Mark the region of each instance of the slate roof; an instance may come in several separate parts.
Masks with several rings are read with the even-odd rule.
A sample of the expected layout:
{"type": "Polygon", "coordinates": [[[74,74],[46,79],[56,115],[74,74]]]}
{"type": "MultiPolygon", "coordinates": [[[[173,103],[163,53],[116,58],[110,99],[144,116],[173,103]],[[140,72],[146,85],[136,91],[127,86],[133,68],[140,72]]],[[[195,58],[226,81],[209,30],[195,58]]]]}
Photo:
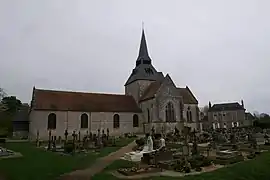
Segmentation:
{"type": "MultiPolygon", "coordinates": [[[[162,81],[155,81],[157,82],[152,82],[147,88],[144,92],[141,98],[140,97],[140,102],[145,101],[151,99],[155,97],[155,95],[160,87],[162,83],[162,81]]],[[[184,104],[198,104],[198,102],[196,98],[187,86],[184,88],[177,88],[178,91],[180,96],[182,96],[184,104]]]]}
{"type": "Polygon", "coordinates": [[[240,110],[244,110],[246,109],[242,107],[244,106],[242,106],[237,102],[233,102],[235,103],[229,103],[215,104],[210,108],[209,108],[208,112],[212,112],[227,111],[233,111],[240,110]]]}
{"type": "Polygon", "coordinates": [[[136,61],[136,67],[133,69],[131,74],[125,84],[125,86],[137,80],[146,80],[155,81],[163,77],[163,74],[161,72],[157,72],[157,71],[153,66],[151,62],[151,59],[148,53],[147,45],[145,35],[144,30],[143,30],[140,44],[139,53],[138,57],[136,61]]]}
{"type": "Polygon", "coordinates": [[[40,110],[63,111],[74,111],[97,112],[134,112],[138,113],[142,111],[140,109],[132,96],[116,94],[112,94],[90,93],[82,92],[60,91],[48,90],[38,89],[34,89],[32,107],[33,110],[40,110]]]}

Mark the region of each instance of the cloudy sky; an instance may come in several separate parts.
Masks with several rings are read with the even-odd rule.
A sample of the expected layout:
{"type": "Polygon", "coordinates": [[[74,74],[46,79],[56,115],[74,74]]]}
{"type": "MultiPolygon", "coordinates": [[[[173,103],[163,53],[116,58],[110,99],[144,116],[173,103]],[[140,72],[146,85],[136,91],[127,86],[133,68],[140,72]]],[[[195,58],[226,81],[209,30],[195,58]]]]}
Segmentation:
{"type": "Polygon", "coordinates": [[[210,99],[213,103],[244,100],[246,108],[250,111],[270,112],[270,79],[270,33],[269,12],[270,0],[170,0],[166,1],[162,0],[94,0],[0,0],[0,87],[4,88],[9,95],[15,95],[25,103],[30,101],[33,86],[39,88],[97,92],[124,93],[124,84],[133,68],[137,57],[143,20],[150,55],[153,63],[157,70],[170,74],[176,85],[184,87],[188,85],[200,102],[200,106],[206,105],[210,99]]]}

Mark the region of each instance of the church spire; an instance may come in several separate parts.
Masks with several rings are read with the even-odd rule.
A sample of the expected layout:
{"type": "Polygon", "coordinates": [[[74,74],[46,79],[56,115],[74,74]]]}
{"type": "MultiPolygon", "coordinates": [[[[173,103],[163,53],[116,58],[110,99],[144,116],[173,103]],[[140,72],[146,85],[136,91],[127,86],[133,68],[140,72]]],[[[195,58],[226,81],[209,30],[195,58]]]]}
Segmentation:
{"type": "Polygon", "coordinates": [[[142,33],[140,45],[139,54],[136,62],[136,66],[140,65],[141,64],[151,64],[151,59],[148,53],[147,45],[145,35],[144,28],[142,28],[142,33]]]}

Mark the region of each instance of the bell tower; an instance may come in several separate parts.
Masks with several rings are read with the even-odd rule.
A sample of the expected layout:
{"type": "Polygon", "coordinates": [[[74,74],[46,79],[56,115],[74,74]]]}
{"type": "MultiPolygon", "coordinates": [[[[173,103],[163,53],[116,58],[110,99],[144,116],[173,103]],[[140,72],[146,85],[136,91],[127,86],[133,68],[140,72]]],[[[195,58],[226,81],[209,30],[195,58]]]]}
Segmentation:
{"type": "Polygon", "coordinates": [[[142,29],[141,41],[140,43],[139,54],[136,61],[135,67],[132,71],[131,74],[125,84],[125,94],[130,95],[132,95],[136,101],[138,103],[142,94],[147,87],[153,82],[161,78],[163,78],[163,74],[155,69],[152,64],[152,61],[149,55],[146,41],[144,29],[142,29]]]}

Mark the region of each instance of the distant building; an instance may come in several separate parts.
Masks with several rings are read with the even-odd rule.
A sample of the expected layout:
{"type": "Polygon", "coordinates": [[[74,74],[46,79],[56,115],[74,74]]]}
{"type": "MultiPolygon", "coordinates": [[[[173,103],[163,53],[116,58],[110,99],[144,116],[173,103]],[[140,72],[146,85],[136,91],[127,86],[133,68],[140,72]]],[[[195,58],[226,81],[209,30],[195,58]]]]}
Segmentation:
{"type": "Polygon", "coordinates": [[[217,104],[211,105],[211,102],[209,102],[208,119],[208,126],[212,126],[213,129],[222,128],[242,127],[245,126],[245,122],[246,118],[245,110],[243,101],[242,100],[240,105],[238,102],[228,103],[217,104]]]}
{"type": "Polygon", "coordinates": [[[13,136],[27,137],[28,136],[29,128],[29,120],[28,116],[29,112],[29,105],[27,104],[22,104],[21,108],[19,110],[16,114],[12,122],[13,126],[13,136]]]}
{"type": "Polygon", "coordinates": [[[248,111],[246,114],[245,112],[245,117],[244,126],[253,126],[253,124],[256,118],[254,117],[255,116],[250,113],[248,111]]]}

